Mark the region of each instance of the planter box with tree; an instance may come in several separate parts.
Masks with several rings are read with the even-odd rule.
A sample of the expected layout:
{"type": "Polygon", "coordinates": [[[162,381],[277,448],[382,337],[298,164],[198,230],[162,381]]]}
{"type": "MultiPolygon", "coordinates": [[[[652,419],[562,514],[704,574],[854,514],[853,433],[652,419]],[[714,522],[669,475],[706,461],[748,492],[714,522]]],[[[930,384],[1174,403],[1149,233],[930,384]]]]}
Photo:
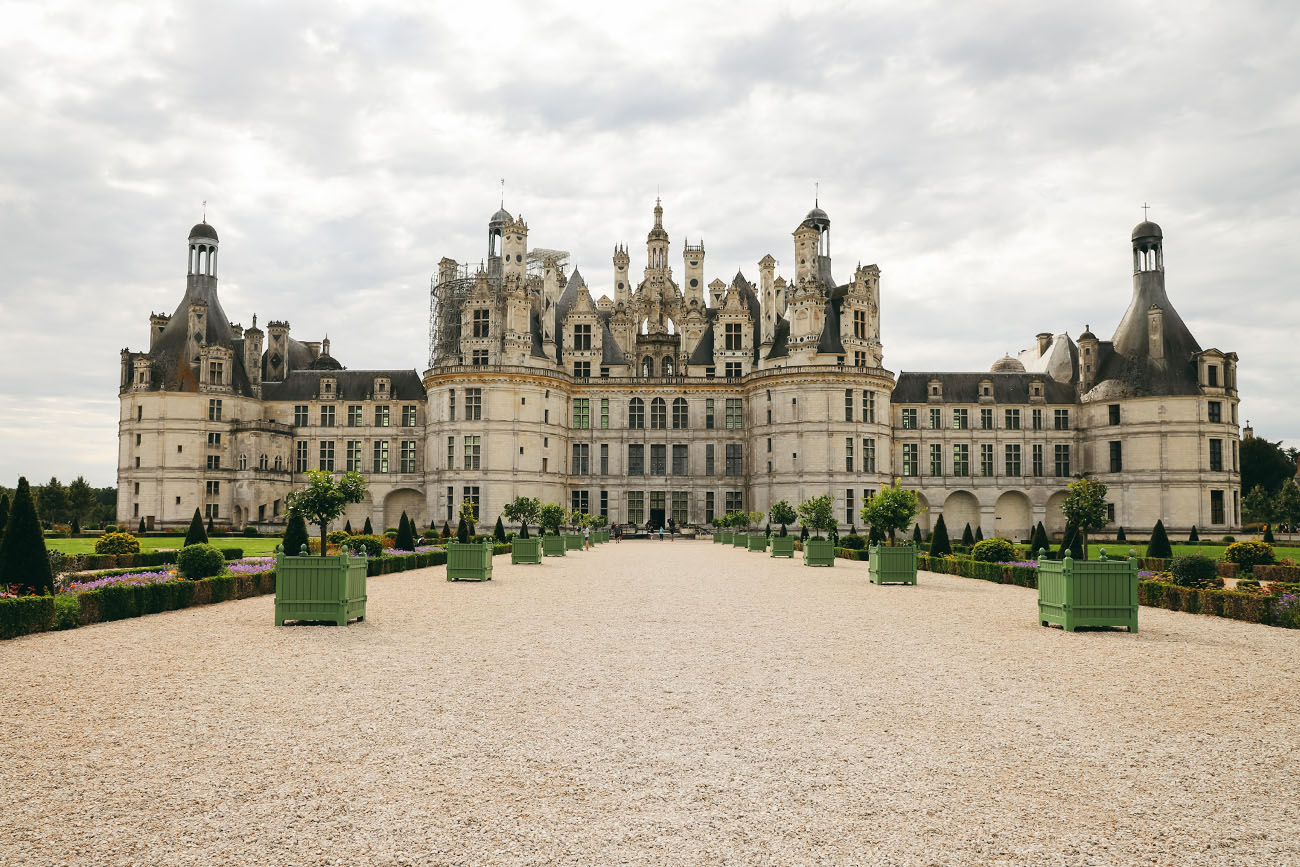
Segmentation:
{"type": "Polygon", "coordinates": [[[366,615],[366,600],[367,559],[364,552],[354,557],[345,552],[332,556],[288,555],[278,546],[276,558],[276,591],[274,615],[276,625],[284,625],[287,621],[310,622],[333,622],[342,627],[351,619],[363,621],[366,615]]]}
{"type": "MultiPolygon", "coordinates": [[[[447,581],[487,581],[492,579],[493,542],[490,538],[484,541],[474,542],[449,541],[447,545],[447,581]]],[[[459,515],[470,539],[474,534],[473,528],[477,520],[474,503],[467,501],[461,504],[459,515]]]]}
{"type": "Polygon", "coordinates": [[[1037,575],[1039,618],[1041,625],[1058,624],[1070,633],[1079,627],[1123,626],[1133,633],[1138,632],[1138,562],[1135,556],[1124,560],[1107,560],[1104,550],[1099,561],[1078,561],[1068,556],[1060,560],[1038,559],[1037,575]]]}
{"type": "Polygon", "coordinates": [[[798,512],[802,526],[816,534],[803,542],[804,565],[809,566],[835,566],[835,547],[832,541],[821,536],[821,532],[833,530],[837,525],[833,512],[831,498],[829,494],[810,498],[798,506],[798,512]]]}

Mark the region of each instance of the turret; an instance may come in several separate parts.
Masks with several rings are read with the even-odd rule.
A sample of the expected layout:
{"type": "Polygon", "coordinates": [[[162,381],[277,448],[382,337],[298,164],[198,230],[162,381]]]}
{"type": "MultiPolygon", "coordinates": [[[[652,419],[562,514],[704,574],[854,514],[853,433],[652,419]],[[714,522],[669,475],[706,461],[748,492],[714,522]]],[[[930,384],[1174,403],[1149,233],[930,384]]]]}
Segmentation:
{"type": "Polygon", "coordinates": [[[762,320],[760,341],[764,345],[769,345],[774,341],[775,321],[777,316],[774,281],[774,271],[776,260],[770,254],[766,254],[758,263],[760,276],[760,312],[762,320]]]}
{"type": "Polygon", "coordinates": [[[654,224],[647,237],[647,271],[665,271],[668,266],[668,257],[669,237],[662,224],[663,209],[660,201],[657,197],[654,212],[654,224]]]}
{"type": "Polygon", "coordinates": [[[263,351],[263,331],[257,327],[257,318],[254,314],[251,327],[244,332],[243,357],[243,365],[253,391],[254,396],[261,397],[261,359],[263,351]]]}
{"type": "Polygon", "coordinates": [[[510,219],[505,222],[501,230],[503,256],[504,260],[504,276],[509,277],[515,277],[522,280],[526,274],[528,225],[523,221],[522,215],[517,219],[510,219]]]}
{"type": "Polygon", "coordinates": [[[150,351],[152,352],[160,336],[170,320],[170,315],[158,313],[153,313],[150,317],[150,351]]]}
{"type": "Polygon", "coordinates": [[[1085,325],[1085,331],[1078,337],[1080,393],[1087,393],[1097,381],[1097,374],[1099,362],[1099,342],[1097,338],[1091,331],[1089,325],[1085,325]]]}
{"type": "Polygon", "coordinates": [[[631,291],[629,283],[628,270],[630,258],[625,245],[617,245],[613,255],[615,298],[615,304],[626,304],[630,301],[631,291]]]}
{"type": "Polygon", "coordinates": [[[188,255],[187,288],[192,289],[202,284],[215,288],[217,277],[217,261],[219,241],[215,229],[204,221],[192,227],[188,241],[188,255]]]}
{"type": "Polygon", "coordinates": [[[271,320],[267,324],[268,337],[265,381],[280,382],[286,378],[290,325],[288,321],[281,321],[271,320]]]}
{"type": "Polygon", "coordinates": [[[725,283],[716,277],[709,285],[709,306],[713,308],[717,308],[721,306],[726,287],[725,283]]]}
{"type": "Polygon", "coordinates": [[[684,243],[683,252],[685,281],[684,300],[688,306],[693,300],[702,307],[704,290],[703,277],[703,267],[705,255],[705,249],[702,241],[697,245],[692,245],[688,242],[684,243]]]}

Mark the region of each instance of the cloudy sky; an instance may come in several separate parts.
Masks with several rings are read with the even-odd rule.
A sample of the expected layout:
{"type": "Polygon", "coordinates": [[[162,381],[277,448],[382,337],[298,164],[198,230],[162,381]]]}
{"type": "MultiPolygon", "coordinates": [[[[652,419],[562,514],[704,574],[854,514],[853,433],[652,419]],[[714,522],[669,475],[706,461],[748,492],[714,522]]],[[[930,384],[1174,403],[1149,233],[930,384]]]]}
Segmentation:
{"type": "Polygon", "coordinates": [[[705,239],[707,281],[743,270],[752,280],[764,253],[789,262],[793,231],[820,185],[820,205],[831,214],[836,277],[846,280],[857,261],[881,266],[885,365],[893,370],[975,370],[1030,344],[1036,331],[1112,333],[1131,297],[1129,234],[1146,201],[1165,232],[1168,294],[1203,346],[1239,352],[1242,413],[1260,435],[1300,445],[1300,411],[1290,379],[1300,312],[1295,275],[1300,272],[1300,13],[1294,3],[648,3],[644,4],[357,2],[90,2],[0,3],[0,482],[82,474],[98,485],[115,483],[119,349],[146,349],[150,311],[172,312],[184,291],[186,233],[203,208],[220,234],[222,303],[233,320],[288,318],[298,339],[332,338],[334,355],[349,367],[425,367],[429,278],[442,255],[478,262],[504,177],[506,208],[528,219],[532,246],[567,249],[596,293],[610,292],[613,245],[628,242],[638,269],[657,190],[672,241],[705,239]]]}

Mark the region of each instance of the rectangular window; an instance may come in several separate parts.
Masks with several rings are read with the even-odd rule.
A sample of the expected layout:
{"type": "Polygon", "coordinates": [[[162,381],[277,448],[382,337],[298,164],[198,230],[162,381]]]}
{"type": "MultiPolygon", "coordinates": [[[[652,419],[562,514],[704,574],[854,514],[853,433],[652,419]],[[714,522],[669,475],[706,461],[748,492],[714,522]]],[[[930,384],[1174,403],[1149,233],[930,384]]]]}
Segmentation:
{"type": "Polygon", "coordinates": [[[875,438],[862,439],[862,449],[863,453],[862,464],[862,471],[865,473],[872,473],[876,472],[876,459],[875,438]]]}
{"type": "Polygon", "coordinates": [[[1040,409],[1034,409],[1032,412],[1032,430],[1043,430],[1043,411],[1040,409]]]}
{"type": "Polygon", "coordinates": [[[481,436],[473,435],[475,436],[464,436],[463,441],[464,457],[463,466],[465,470],[477,470],[481,469],[481,436]]]}
{"type": "Polygon", "coordinates": [[[929,413],[929,425],[931,429],[938,429],[942,428],[942,416],[940,408],[930,408],[929,413]]]}
{"type": "Polygon", "coordinates": [[[981,475],[985,477],[991,477],[995,475],[994,460],[994,446],[990,443],[985,443],[980,445],[981,460],[981,475]]]}
{"type": "Polygon", "coordinates": [[[845,523],[851,526],[856,524],[855,507],[855,493],[853,489],[846,489],[845,494],[845,523]]]}
{"type": "Polygon", "coordinates": [[[1226,523],[1224,493],[1222,490],[1210,490],[1211,504],[1211,522],[1217,525],[1226,523]]]}
{"type": "Polygon", "coordinates": [[[914,408],[906,408],[901,410],[902,418],[902,428],[910,430],[914,429],[918,429],[918,410],[914,408]]]}
{"type": "Polygon", "coordinates": [[[1054,412],[1054,428],[1057,430],[1066,430],[1070,429],[1070,419],[1069,421],[1070,411],[1067,409],[1056,409],[1054,412]]]}
{"type": "Polygon", "coordinates": [[[672,427],[675,429],[684,429],[688,428],[688,406],[685,398],[677,398],[673,400],[672,409],[672,427]]]}
{"type": "Polygon", "coordinates": [[[726,443],[726,462],[725,471],[727,476],[739,476],[743,475],[743,445],[738,443],[726,443]]]}
{"type": "Polygon", "coordinates": [[[455,436],[447,436],[447,462],[446,466],[448,470],[454,470],[456,465],[455,460],[455,436]]]}
{"type": "Polygon", "coordinates": [[[902,468],[904,476],[914,477],[918,475],[919,471],[918,467],[919,461],[918,453],[919,449],[919,444],[915,443],[904,443],[902,447],[902,468]]]}
{"type": "Polygon", "coordinates": [[[482,521],[482,513],[480,507],[479,486],[463,486],[462,491],[462,503],[470,503],[473,507],[475,515],[482,521]]]}
{"type": "Polygon", "coordinates": [[[687,444],[674,444],[672,447],[672,474],[676,476],[684,476],[689,474],[689,462],[688,458],[689,452],[687,444]]]}
{"type": "Polygon", "coordinates": [[[319,445],[319,469],[323,471],[333,472],[334,468],[335,450],[333,441],[321,441],[319,445]]]}
{"type": "Polygon", "coordinates": [[[573,398],[572,417],[572,427],[576,429],[590,429],[590,398],[573,398]]]}
{"type": "Polygon", "coordinates": [[[336,418],[336,407],[332,405],[320,406],[320,424],[324,427],[334,427],[336,418]]]}
{"type": "Polygon", "coordinates": [[[448,416],[449,420],[456,420],[456,393],[455,389],[450,389],[448,393],[448,416]]]}
{"type": "MultiPolygon", "coordinates": [[[[1218,387],[1218,367],[1213,365],[1207,366],[1208,380],[1208,385],[1212,387],[1218,387]]],[[[1222,523],[1221,521],[1216,523],[1222,523]]]]}
{"type": "Polygon", "coordinates": [[[671,495],[671,517],[675,525],[679,528],[684,527],[688,522],[688,492],[682,491],[674,491],[671,495]]]}
{"type": "Polygon", "coordinates": [[[640,398],[633,398],[629,401],[628,412],[628,427],[631,429],[644,429],[645,424],[644,409],[644,401],[640,398]]]}
{"type": "Polygon", "coordinates": [[[969,428],[969,410],[965,408],[953,409],[953,429],[965,430],[969,428]]]}
{"type": "Polygon", "coordinates": [[[1033,444],[1032,449],[1032,475],[1036,477],[1042,477],[1044,474],[1044,465],[1043,444],[1033,444]]]}
{"type": "Polygon", "coordinates": [[[628,444],[628,456],[627,471],[629,475],[635,475],[639,476],[645,474],[644,457],[644,444],[628,444]]]}
{"type": "Polygon", "coordinates": [[[308,471],[308,443],[305,441],[297,441],[295,444],[295,472],[304,473],[308,471]]]}
{"type": "Polygon", "coordinates": [[[219,516],[219,504],[213,503],[205,504],[205,517],[216,520],[219,516]]]}
{"type": "Polygon", "coordinates": [[[590,471],[589,462],[589,444],[585,443],[573,443],[571,448],[572,452],[572,459],[570,473],[578,475],[588,475],[590,471]]]}
{"type": "Polygon", "coordinates": [[[601,398],[600,405],[600,429],[609,429],[609,398],[601,398]]]}
{"type": "Polygon", "coordinates": [[[1021,474],[1021,444],[1006,444],[1005,449],[1005,475],[1012,477],[1019,477],[1021,474]]]}
{"type": "Polygon", "coordinates": [[[402,427],[413,427],[417,425],[417,409],[416,405],[402,405],[402,427]]]}
{"type": "Polygon", "coordinates": [[[953,446],[953,474],[956,476],[970,476],[970,445],[965,443],[960,443],[953,446]]]}
{"type": "Polygon", "coordinates": [[[472,336],[476,338],[485,338],[490,336],[490,309],[476,309],[472,311],[472,336]]]}
{"type": "Polygon", "coordinates": [[[360,405],[349,405],[347,409],[347,424],[351,427],[363,426],[363,407],[360,405]]]}
{"type": "Polygon", "coordinates": [[[576,324],[573,329],[573,350],[578,351],[589,351],[592,347],[592,326],[589,324],[576,324]]]}
{"type": "Polygon", "coordinates": [[[1055,477],[1066,477],[1070,476],[1070,446],[1067,444],[1058,444],[1054,446],[1055,464],[1055,477]]]}
{"type": "Polygon", "coordinates": [[[1122,441],[1109,441],[1109,464],[1111,473],[1118,473],[1123,471],[1122,448],[1122,441]]]}
{"type": "Polygon", "coordinates": [[[743,350],[742,339],[742,326],[738,323],[725,323],[724,336],[725,341],[724,348],[729,351],[743,350]]]}
{"type": "Polygon", "coordinates": [[[724,507],[725,509],[724,515],[743,510],[743,493],[740,491],[725,491],[724,507]]]}
{"type": "Polygon", "coordinates": [[[724,375],[727,377],[739,377],[743,375],[743,364],[740,362],[727,361],[724,365],[724,375]]]}
{"type": "Polygon", "coordinates": [[[309,405],[295,405],[294,410],[294,426],[307,426],[309,423],[309,405]]]}
{"type": "Polygon", "coordinates": [[[651,429],[666,429],[667,414],[665,401],[661,398],[655,398],[651,400],[650,425],[651,429]]]}
{"type": "Polygon", "coordinates": [[[705,475],[711,477],[715,475],[715,446],[712,442],[705,445],[705,475]]]}
{"type": "Polygon", "coordinates": [[[1020,409],[1006,409],[1004,413],[1004,427],[1009,430],[1020,430],[1020,409]]]}
{"type": "Polygon", "coordinates": [[[488,350],[482,349],[476,349],[471,351],[471,364],[474,366],[485,366],[489,364],[489,354],[488,350]]]}
{"type": "Polygon", "coordinates": [[[608,490],[601,490],[599,496],[600,510],[599,514],[608,517],[609,511],[608,507],[609,497],[608,490]]]}
{"type": "Polygon", "coordinates": [[[650,447],[650,474],[656,476],[663,476],[667,475],[666,453],[666,446],[663,444],[652,444],[650,447]]]}
{"type": "Polygon", "coordinates": [[[712,490],[705,493],[705,523],[711,523],[716,515],[715,494],[712,490]]]}
{"type": "Polygon", "coordinates": [[[400,456],[402,473],[416,473],[416,441],[411,440],[401,441],[401,452],[400,456]]]}
{"type": "Polygon", "coordinates": [[[863,390],[862,395],[862,411],[863,421],[869,423],[874,423],[876,419],[875,416],[876,405],[875,392],[863,390]]]}
{"type": "Polygon", "coordinates": [[[447,516],[448,520],[452,519],[455,515],[454,487],[448,485],[446,492],[447,516]]]}
{"type": "Polygon", "coordinates": [[[1232,462],[1233,472],[1239,472],[1238,454],[1239,456],[1238,447],[1238,441],[1235,439],[1231,440],[1232,446],[1232,462]]]}
{"type": "Polygon", "coordinates": [[[932,443],[930,446],[930,476],[942,476],[943,470],[942,445],[938,443],[932,443]]]}
{"type": "Polygon", "coordinates": [[[372,453],[373,459],[372,468],[372,472],[379,473],[385,473],[389,472],[389,443],[385,440],[381,440],[373,442],[372,453]]]}
{"type": "Polygon", "coordinates": [[[852,389],[846,389],[844,397],[844,405],[845,421],[852,422],[854,411],[854,395],[852,389]]]}
{"type": "Polygon", "coordinates": [[[220,482],[216,481],[209,481],[205,483],[205,492],[207,496],[212,497],[219,496],[220,492],[220,482]]]}
{"type": "Polygon", "coordinates": [[[577,378],[590,378],[591,372],[591,361],[575,361],[573,375],[577,378]]]}
{"type": "MultiPolygon", "coordinates": [[[[221,433],[217,432],[211,432],[207,434],[207,446],[213,448],[219,448],[221,445],[221,433]]],[[[137,445],[139,445],[139,434],[137,434],[137,445]]]]}
{"type": "Polygon", "coordinates": [[[1222,439],[1209,439],[1209,451],[1210,471],[1219,472],[1223,470],[1222,439]]]}
{"type": "Polygon", "coordinates": [[[218,361],[209,361],[209,384],[220,385],[223,383],[223,363],[218,361]]]}
{"type": "Polygon", "coordinates": [[[739,429],[743,428],[743,408],[742,399],[738,398],[726,398],[726,428],[730,430],[739,429]]]}
{"type": "Polygon", "coordinates": [[[209,399],[209,415],[208,417],[210,421],[220,421],[222,418],[222,399],[209,399]]]}
{"type": "Polygon", "coordinates": [[[585,514],[589,512],[590,503],[589,498],[589,491],[585,490],[573,490],[571,493],[571,509],[585,514]]]}
{"type": "Polygon", "coordinates": [[[482,388],[467,388],[465,396],[465,420],[482,420],[482,388]]]}
{"type": "Polygon", "coordinates": [[[636,525],[644,523],[644,492],[640,491],[627,491],[627,519],[629,523],[636,525]]]}
{"type": "Polygon", "coordinates": [[[714,412],[714,398],[707,398],[705,402],[705,429],[712,429],[715,427],[714,412]]]}
{"type": "Polygon", "coordinates": [[[219,455],[208,455],[206,462],[207,468],[210,470],[220,469],[220,465],[221,459],[219,455]]]}
{"type": "Polygon", "coordinates": [[[993,408],[981,408],[980,413],[981,429],[990,430],[994,427],[993,408]]]}
{"type": "Polygon", "coordinates": [[[1114,523],[1115,519],[1115,504],[1107,502],[1106,507],[1107,523],[1114,523]]]}
{"type": "Polygon", "coordinates": [[[1108,407],[1108,419],[1110,425],[1120,425],[1120,404],[1110,404],[1108,407]]]}
{"type": "Polygon", "coordinates": [[[375,407],[375,426],[380,427],[386,427],[390,426],[390,407],[386,405],[380,405],[375,407]]]}
{"type": "Polygon", "coordinates": [[[358,472],[362,471],[362,446],[361,441],[347,441],[346,448],[346,470],[349,472],[358,472]]]}
{"type": "Polygon", "coordinates": [[[854,351],[854,366],[859,367],[867,367],[867,357],[865,352],[859,351],[854,351]]]}
{"type": "Polygon", "coordinates": [[[847,472],[853,472],[854,458],[854,439],[851,437],[845,439],[845,466],[847,472]]]}
{"type": "Polygon", "coordinates": [[[1212,423],[1221,423],[1222,419],[1222,404],[1218,401],[1208,401],[1208,421],[1212,423]]]}
{"type": "Polygon", "coordinates": [[[855,339],[866,339],[866,312],[861,310],[855,310],[853,313],[853,331],[855,339]]]}

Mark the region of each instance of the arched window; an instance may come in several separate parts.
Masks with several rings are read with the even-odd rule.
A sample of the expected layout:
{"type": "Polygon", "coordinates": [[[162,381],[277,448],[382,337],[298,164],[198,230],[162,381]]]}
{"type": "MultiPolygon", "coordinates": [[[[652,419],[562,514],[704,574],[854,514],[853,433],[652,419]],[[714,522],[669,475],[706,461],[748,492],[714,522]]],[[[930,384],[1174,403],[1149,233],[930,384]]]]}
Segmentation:
{"type": "Polygon", "coordinates": [[[643,359],[642,366],[642,375],[645,377],[650,377],[654,375],[654,366],[653,359],[647,356],[643,359]]]}
{"type": "Polygon", "coordinates": [[[269,463],[268,456],[264,453],[259,456],[259,469],[265,470],[269,468],[269,463]]]}
{"type": "Polygon", "coordinates": [[[651,403],[650,418],[650,427],[653,429],[662,429],[666,428],[666,401],[662,398],[654,398],[651,403]]]}
{"type": "Polygon", "coordinates": [[[672,427],[675,429],[684,429],[688,427],[688,416],[687,401],[680,397],[673,400],[672,415],[672,427]]]}
{"type": "Polygon", "coordinates": [[[246,454],[240,454],[238,461],[240,471],[241,470],[248,470],[248,458],[246,454]]]}
{"type": "Polygon", "coordinates": [[[645,425],[644,412],[644,401],[640,398],[633,398],[629,401],[628,414],[628,427],[634,429],[644,429],[645,425]]]}
{"type": "Polygon", "coordinates": [[[674,368],[672,357],[665,356],[662,360],[661,366],[662,376],[669,377],[673,376],[674,368]]]}
{"type": "Polygon", "coordinates": [[[274,469],[277,471],[281,471],[283,468],[283,460],[282,456],[276,456],[274,460],[274,469]]]}

